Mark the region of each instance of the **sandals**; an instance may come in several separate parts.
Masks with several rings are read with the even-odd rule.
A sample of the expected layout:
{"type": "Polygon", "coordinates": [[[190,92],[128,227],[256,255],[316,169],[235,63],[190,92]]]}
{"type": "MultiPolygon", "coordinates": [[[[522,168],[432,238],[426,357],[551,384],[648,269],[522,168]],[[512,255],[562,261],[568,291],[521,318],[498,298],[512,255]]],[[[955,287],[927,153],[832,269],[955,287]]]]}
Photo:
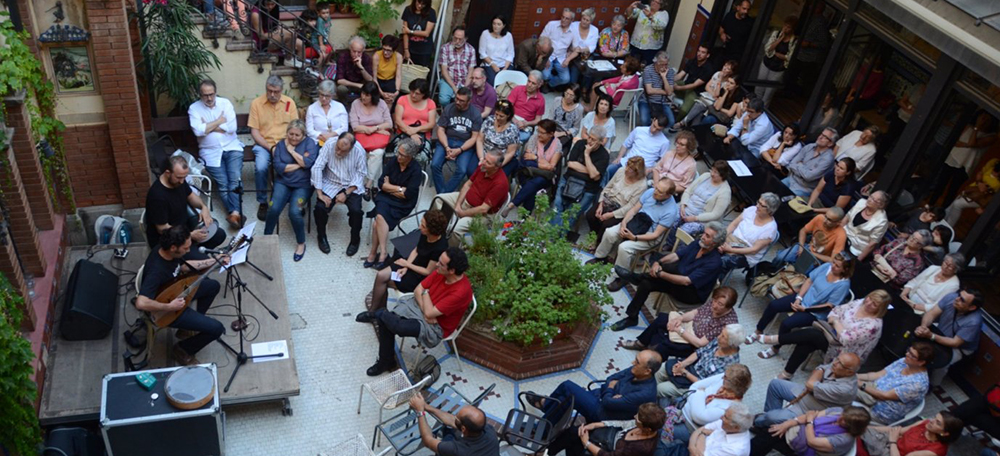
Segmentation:
{"type": "Polygon", "coordinates": [[[770,347],[758,353],[758,357],[762,359],[769,359],[774,357],[777,355],[777,351],[772,347],[770,347]]]}
{"type": "Polygon", "coordinates": [[[638,351],[645,350],[646,346],[640,342],[636,340],[632,340],[621,343],[621,347],[627,350],[631,350],[638,351]]]}
{"type": "Polygon", "coordinates": [[[761,339],[761,335],[756,333],[752,333],[748,335],[747,335],[744,341],[745,345],[750,345],[754,343],[759,342],[761,339]]]}

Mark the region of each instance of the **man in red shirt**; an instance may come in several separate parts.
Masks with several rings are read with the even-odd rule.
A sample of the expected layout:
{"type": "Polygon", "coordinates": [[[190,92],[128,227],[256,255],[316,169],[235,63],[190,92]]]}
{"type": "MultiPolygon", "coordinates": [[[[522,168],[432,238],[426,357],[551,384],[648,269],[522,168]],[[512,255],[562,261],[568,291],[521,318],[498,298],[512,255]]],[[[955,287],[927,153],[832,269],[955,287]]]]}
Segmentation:
{"type": "Polygon", "coordinates": [[[478,168],[471,177],[462,187],[459,192],[454,192],[437,195],[431,203],[431,209],[441,209],[444,204],[452,208],[458,219],[450,242],[461,242],[474,217],[485,214],[495,214],[504,206],[509,195],[509,187],[508,180],[500,165],[503,160],[503,150],[488,150],[478,168]]]}
{"type": "Polygon", "coordinates": [[[545,101],[544,96],[539,90],[543,82],[543,77],[540,71],[535,70],[530,73],[526,85],[514,87],[507,98],[514,106],[514,122],[520,130],[521,137],[521,141],[527,141],[531,133],[527,128],[537,125],[543,117],[545,112],[545,101]]]}
{"type": "Polygon", "coordinates": [[[368,376],[377,376],[388,371],[394,370],[397,366],[394,347],[394,339],[396,335],[403,337],[416,337],[425,348],[432,348],[457,329],[473,297],[472,285],[464,274],[469,265],[467,255],[458,247],[449,247],[439,258],[435,270],[417,286],[412,296],[400,299],[392,312],[382,308],[373,312],[365,311],[357,315],[356,321],[364,323],[375,322],[378,326],[379,356],[375,364],[366,370],[368,376]]]}

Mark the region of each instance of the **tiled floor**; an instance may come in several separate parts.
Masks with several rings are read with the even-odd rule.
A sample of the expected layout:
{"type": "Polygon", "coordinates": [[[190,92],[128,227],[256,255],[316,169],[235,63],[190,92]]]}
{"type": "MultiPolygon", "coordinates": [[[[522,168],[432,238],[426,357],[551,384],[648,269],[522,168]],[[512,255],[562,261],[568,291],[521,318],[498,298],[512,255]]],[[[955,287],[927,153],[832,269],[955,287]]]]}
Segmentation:
{"type": "MultiPolygon", "coordinates": [[[[294,414],[285,418],[278,404],[227,407],[227,452],[231,455],[313,455],[359,433],[369,442],[378,416],[375,403],[366,396],[361,404],[361,414],[357,413],[360,384],[369,380],[364,371],[376,358],[376,341],[370,326],[354,322],[354,315],[364,308],[364,297],[371,289],[375,271],[361,268],[361,261],[367,253],[370,226],[366,218],[361,252],[350,259],[343,254],[349,237],[345,208],[338,207],[333,210],[328,231],[332,252],[327,256],[318,251],[315,232],[308,235],[306,256],[300,263],[293,262],[294,238],[287,217],[283,215],[280,222],[282,259],[296,351],[296,363],[301,383],[301,395],[290,399],[294,414]]],[[[488,385],[496,383],[495,391],[482,403],[482,409],[494,420],[502,422],[521,391],[551,392],[562,380],[572,380],[582,385],[628,366],[635,354],[618,347],[621,341],[635,337],[645,324],[618,333],[601,330],[582,368],[518,382],[502,377],[482,367],[463,361],[463,370],[459,370],[457,359],[440,346],[428,351],[442,362],[442,375],[434,389],[448,383],[468,397],[475,397],[488,385]]],[[[754,383],[745,399],[752,410],[761,410],[767,383],[781,370],[781,359],[765,361],[756,356],[758,345],[741,349],[741,360],[753,371],[754,383]]],[[[742,323],[749,329],[758,320],[765,302],[751,296],[738,311],[742,323]]],[[[616,321],[630,299],[625,290],[614,293],[614,304],[606,307],[611,322],[616,321]]],[[[960,403],[966,396],[947,380],[942,390],[960,403]]],[[[944,407],[932,394],[927,401],[925,416],[944,407]]],[[[416,358],[412,339],[402,349],[408,363],[416,358]]],[[[257,207],[251,197],[244,201],[245,211],[252,219],[257,207]]],[[[629,133],[623,122],[619,122],[617,147],[629,133]]],[[[429,205],[434,190],[425,189],[419,208],[429,205]]],[[[244,168],[244,182],[253,183],[252,164],[244,168]]],[[[734,277],[730,284],[743,294],[742,277],[734,277]]],[[[221,203],[216,199],[215,217],[222,219],[221,203]]],[[[807,374],[798,372],[795,379],[802,380],[807,374]]],[[[263,223],[258,223],[257,232],[263,233],[263,223]]]]}

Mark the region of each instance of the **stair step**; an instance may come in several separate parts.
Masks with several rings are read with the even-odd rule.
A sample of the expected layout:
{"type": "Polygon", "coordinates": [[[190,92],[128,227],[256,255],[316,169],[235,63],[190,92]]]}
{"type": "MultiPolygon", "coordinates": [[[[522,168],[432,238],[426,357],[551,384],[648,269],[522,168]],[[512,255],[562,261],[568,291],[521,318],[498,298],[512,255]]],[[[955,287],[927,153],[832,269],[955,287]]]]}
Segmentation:
{"type": "Polygon", "coordinates": [[[254,49],[254,43],[250,40],[245,40],[230,38],[227,43],[225,47],[226,51],[249,51],[254,49]]]}
{"type": "Polygon", "coordinates": [[[259,54],[251,54],[248,58],[248,62],[252,64],[271,63],[276,63],[279,58],[275,55],[263,53],[259,54]]]}
{"type": "MultiPolygon", "coordinates": [[[[292,67],[288,66],[277,66],[270,71],[270,75],[280,76],[278,77],[294,76],[298,70],[292,67]]],[[[289,61],[286,59],[286,63],[289,61]]]]}

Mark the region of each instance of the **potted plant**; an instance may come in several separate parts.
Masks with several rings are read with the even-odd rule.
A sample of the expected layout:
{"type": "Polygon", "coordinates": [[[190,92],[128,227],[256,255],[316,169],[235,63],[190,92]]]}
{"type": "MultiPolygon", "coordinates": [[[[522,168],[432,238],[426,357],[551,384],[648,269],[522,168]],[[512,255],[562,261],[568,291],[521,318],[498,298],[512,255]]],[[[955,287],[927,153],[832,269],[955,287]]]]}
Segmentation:
{"type": "Polygon", "coordinates": [[[379,31],[382,23],[386,21],[398,18],[399,14],[396,9],[396,5],[401,5],[406,0],[377,0],[373,2],[365,2],[358,0],[345,0],[348,1],[353,12],[359,16],[361,24],[358,30],[358,35],[364,38],[369,48],[379,48],[382,35],[379,31]]]}

